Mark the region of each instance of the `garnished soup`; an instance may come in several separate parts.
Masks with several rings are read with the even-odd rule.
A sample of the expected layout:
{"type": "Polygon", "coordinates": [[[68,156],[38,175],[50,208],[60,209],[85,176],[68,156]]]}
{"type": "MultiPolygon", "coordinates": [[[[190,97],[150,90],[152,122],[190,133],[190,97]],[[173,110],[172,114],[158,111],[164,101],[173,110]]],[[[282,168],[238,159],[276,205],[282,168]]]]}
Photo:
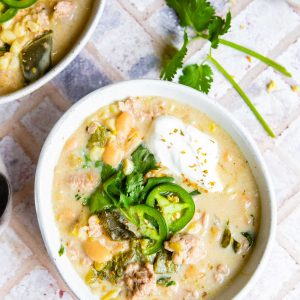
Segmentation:
{"type": "Polygon", "coordinates": [[[67,53],[73,45],[85,26],[91,13],[93,0],[0,0],[0,95],[6,94],[17,90],[35,81],[41,77],[67,53]]]}
{"type": "Polygon", "coordinates": [[[100,299],[210,299],[221,293],[240,272],[253,248],[259,224],[259,197],[256,184],[247,161],[235,143],[227,133],[202,112],[171,100],[157,97],[138,97],[123,100],[101,108],[84,122],[66,142],[55,170],[53,189],[53,207],[61,237],[60,255],[67,255],[84,281],[100,299]]]}

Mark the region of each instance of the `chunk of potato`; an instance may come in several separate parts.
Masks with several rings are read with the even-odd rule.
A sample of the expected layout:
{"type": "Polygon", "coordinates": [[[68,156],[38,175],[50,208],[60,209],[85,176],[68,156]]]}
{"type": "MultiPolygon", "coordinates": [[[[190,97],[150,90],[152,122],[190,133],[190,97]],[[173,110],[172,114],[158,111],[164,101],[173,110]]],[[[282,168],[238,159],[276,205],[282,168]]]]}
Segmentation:
{"type": "Polygon", "coordinates": [[[109,261],[112,257],[112,255],[110,251],[104,246],[97,241],[89,239],[84,242],[83,243],[83,248],[86,254],[94,261],[98,263],[101,263],[109,261]]]}

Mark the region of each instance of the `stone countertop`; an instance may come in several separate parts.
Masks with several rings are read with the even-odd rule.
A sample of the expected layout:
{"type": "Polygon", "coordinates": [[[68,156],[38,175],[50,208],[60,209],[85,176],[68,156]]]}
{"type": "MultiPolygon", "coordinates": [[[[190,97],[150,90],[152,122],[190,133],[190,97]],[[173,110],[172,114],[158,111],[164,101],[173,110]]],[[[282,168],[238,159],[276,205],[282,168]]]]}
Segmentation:
{"type": "MultiPolygon", "coordinates": [[[[73,295],[64,284],[46,254],[37,224],[34,206],[33,187],[35,168],[41,147],[50,129],[64,111],[83,96],[95,89],[117,81],[138,78],[158,78],[162,52],[169,43],[177,46],[180,42],[180,29],[176,18],[171,10],[167,8],[163,0],[108,0],[102,19],[87,46],[65,71],[48,84],[28,97],[0,107],[0,154],[5,161],[13,182],[14,197],[13,202],[13,216],[7,230],[0,238],[0,299],[74,299],[73,295]]],[[[213,0],[219,13],[224,14],[230,7],[234,16],[231,32],[227,34],[228,39],[247,45],[281,62],[293,75],[292,79],[284,77],[255,60],[248,60],[243,54],[221,46],[215,56],[241,84],[260,111],[275,130],[277,136],[274,140],[267,136],[244,103],[222,76],[216,73],[215,80],[210,95],[233,114],[246,128],[257,142],[269,168],[275,186],[278,209],[278,219],[276,240],[268,266],[252,291],[245,299],[254,299],[295,300],[300,298],[300,94],[291,89],[292,84],[300,86],[300,13],[283,0],[213,0]],[[272,79],[276,84],[276,88],[270,92],[265,87],[272,79]]],[[[208,51],[205,43],[198,53],[195,47],[189,53],[189,61],[197,61],[208,51]]]]}

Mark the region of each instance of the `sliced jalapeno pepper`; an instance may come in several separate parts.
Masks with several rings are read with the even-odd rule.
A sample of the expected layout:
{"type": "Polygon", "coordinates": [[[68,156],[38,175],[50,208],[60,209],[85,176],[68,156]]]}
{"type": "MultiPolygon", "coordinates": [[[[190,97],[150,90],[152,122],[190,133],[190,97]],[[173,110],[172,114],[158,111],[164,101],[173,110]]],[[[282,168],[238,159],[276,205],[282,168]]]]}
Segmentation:
{"type": "Polygon", "coordinates": [[[157,206],[160,210],[167,224],[169,231],[174,233],[180,230],[185,227],[188,222],[192,219],[195,211],[195,205],[193,200],[189,193],[178,185],[171,183],[165,183],[167,184],[162,184],[154,188],[149,194],[146,200],[146,204],[152,207],[156,207],[157,206]]]}
{"type": "Polygon", "coordinates": [[[168,231],[166,223],[163,217],[159,211],[154,208],[142,204],[130,207],[128,212],[130,216],[132,223],[138,227],[141,234],[145,237],[151,239],[145,250],[144,248],[142,252],[146,255],[150,255],[156,253],[162,248],[163,242],[167,239],[168,231]]]}
{"type": "Polygon", "coordinates": [[[27,8],[31,6],[37,2],[37,0],[0,0],[7,5],[12,8],[16,8],[21,9],[27,8]]]}
{"type": "Polygon", "coordinates": [[[0,24],[4,23],[10,20],[11,19],[17,14],[18,10],[19,9],[13,8],[9,8],[4,11],[5,12],[0,12],[0,24]]]}

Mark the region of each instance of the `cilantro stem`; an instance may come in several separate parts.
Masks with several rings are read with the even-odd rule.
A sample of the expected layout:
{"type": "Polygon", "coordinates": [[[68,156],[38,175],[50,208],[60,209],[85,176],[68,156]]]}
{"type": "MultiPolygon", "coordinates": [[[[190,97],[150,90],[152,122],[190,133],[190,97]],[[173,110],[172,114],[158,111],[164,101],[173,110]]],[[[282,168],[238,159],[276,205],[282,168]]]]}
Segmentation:
{"type": "Polygon", "coordinates": [[[271,137],[276,137],[275,133],[273,131],[269,125],[267,123],[246,94],[238,84],[226,70],[221,66],[219,62],[214,59],[210,54],[208,58],[223,75],[232,85],[242,98],[248,106],[255,116],[262,126],[271,137]]]}
{"type": "Polygon", "coordinates": [[[256,58],[261,61],[275,69],[288,77],[292,77],[292,75],[286,70],[287,69],[273,60],[269,59],[269,58],[258,53],[250,49],[238,44],[222,39],[219,39],[220,44],[233,48],[237,50],[245,53],[251,56],[256,58]]]}
{"type": "MultiPolygon", "coordinates": [[[[223,39],[220,38],[219,41],[220,44],[227,46],[256,58],[266,64],[288,77],[292,77],[291,73],[287,71],[287,69],[273,60],[250,49],[239,44],[223,39]]],[[[197,33],[197,36],[196,36],[190,40],[193,41],[199,39],[199,38],[208,39],[208,35],[206,34],[197,33]]]]}

